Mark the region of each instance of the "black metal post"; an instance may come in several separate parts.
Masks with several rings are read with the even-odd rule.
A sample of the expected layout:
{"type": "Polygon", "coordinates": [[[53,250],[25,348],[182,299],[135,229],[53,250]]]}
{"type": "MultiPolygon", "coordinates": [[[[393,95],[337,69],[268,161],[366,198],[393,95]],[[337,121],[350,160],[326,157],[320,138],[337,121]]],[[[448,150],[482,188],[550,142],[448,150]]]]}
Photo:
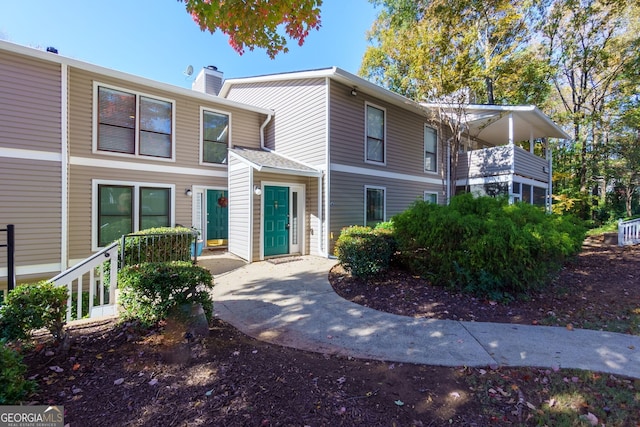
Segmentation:
{"type": "Polygon", "coordinates": [[[8,282],[8,286],[7,290],[10,291],[14,289],[16,284],[15,265],[15,227],[13,224],[9,224],[6,229],[7,235],[7,262],[8,274],[7,278],[8,282]]]}

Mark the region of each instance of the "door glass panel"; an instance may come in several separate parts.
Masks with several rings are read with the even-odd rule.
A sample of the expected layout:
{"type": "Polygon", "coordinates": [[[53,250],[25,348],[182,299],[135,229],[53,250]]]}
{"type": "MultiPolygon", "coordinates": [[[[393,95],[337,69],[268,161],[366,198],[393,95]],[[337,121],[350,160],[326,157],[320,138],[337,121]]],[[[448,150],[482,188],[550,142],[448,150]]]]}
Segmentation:
{"type": "Polygon", "coordinates": [[[292,192],[292,215],[290,227],[291,227],[291,237],[293,246],[298,244],[298,205],[297,207],[298,199],[298,192],[292,192]]]}

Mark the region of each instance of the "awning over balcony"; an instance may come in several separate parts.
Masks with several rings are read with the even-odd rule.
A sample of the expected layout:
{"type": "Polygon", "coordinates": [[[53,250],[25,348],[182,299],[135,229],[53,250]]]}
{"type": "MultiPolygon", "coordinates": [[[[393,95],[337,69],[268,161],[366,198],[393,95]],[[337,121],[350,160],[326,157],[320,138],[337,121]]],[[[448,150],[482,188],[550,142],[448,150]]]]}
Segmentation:
{"type": "MultiPolygon", "coordinates": [[[[464,110],[465,114],[463,120],[466,124],[470,135],[485,141],[498,145],[509,142],[527,141],[531,139],[548,138],[571,139],[571,137],[535,106],[468,105],[464,110]]],[[[446,112],[447,106],[435,104],[423,104],[429,108],[441,108],[446,112]]],[[[455,113],[447,114],[451,119],[456,119],[455,113]]]]}

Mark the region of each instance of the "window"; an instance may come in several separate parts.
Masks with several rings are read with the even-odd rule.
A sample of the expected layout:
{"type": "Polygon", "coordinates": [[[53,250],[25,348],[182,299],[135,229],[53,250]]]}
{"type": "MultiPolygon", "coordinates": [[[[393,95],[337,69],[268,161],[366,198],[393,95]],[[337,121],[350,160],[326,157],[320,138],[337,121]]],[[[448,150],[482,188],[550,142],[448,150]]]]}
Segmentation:
{"type": "Polygon", "coordinates": [[[205,163],[226,164],[227,160],[227,148],[229,144],[229,115],[203,110],[202,119],[202,133],[203,137],[202,148],[202,161],[205,163]]]}
{"type": "Polygon", "coordinates": [[[105,246],[120,238],[123,234],[128,234],[138,230],[156,227],[171,226],[171,189],[167,188],[129,185],[118,185],[98,184],[97,189],[97,204],[98,208],[97,229],[97,242],[99,247],[105,246]]]}
{"type": "Polygon", "coordinates": [[[365,161],[385,164],[385,110],[368,105],[366,107],[366,134],[365,161]]]}
{"type": "Polygon", "coordinates": [[[98,86],[97,91],[98,104],[97,149],[101,151],[164,158],[171,158],[173,149],[173,102],[153,98],[106,87],[98,86]]]}
{"type": "Polygon", "coordinates": [[[430,203],[437,204],[438,202],[438,194],[435,192],[431,192],[425,191],[424,194],[424,201],[430,203]]]}
{"type": "Polygon", "coordinates": [[[365,187],[365,225],[373,227],[377,224],[385,221],[385,189],[376,187],[365,187]]]}
{"type": "Polygon", "coordinates": [[[424,132],[424,168],[425,172],[437,172],[437,135],[436,130],[425,125],[424,132]]]}

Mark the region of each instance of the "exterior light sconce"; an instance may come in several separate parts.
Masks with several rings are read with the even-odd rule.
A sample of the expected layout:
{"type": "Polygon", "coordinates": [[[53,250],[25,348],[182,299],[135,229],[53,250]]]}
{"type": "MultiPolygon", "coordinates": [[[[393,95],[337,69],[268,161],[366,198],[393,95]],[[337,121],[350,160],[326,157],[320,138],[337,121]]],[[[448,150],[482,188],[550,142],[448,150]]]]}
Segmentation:
{"type": "Polygon", "coordinates": [[[357,88],[355,87],[351,90],[350,95],[355,97],[356,95],[357,97],[357,88]]]}
{"type": "Polygon", "coordinates": [[[253,191],[256,196],[260,196],[262,193],[262,191],[260,187],[261,186],[255,185],[253,191]]]}
{"type": "Polygon", "coordinates": [[[188,188],[186,189],[185,190],[185,195],[189,197],[193,196],[192,195],[192,190],[188,188]]]}

